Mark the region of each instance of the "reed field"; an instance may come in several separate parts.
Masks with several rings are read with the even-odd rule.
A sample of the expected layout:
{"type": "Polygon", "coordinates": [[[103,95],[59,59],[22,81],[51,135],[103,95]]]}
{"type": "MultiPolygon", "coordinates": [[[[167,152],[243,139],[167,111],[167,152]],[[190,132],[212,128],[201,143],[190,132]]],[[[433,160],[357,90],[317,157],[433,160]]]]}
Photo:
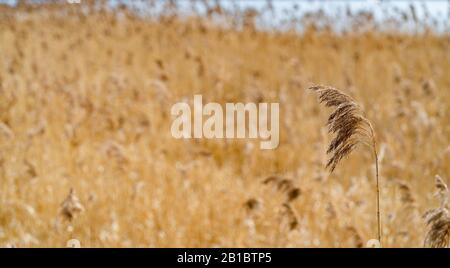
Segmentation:
{"type": "MultiPolygon", "coordinates": [[[[438,33],[414,20],[413,10],[393,24],[413,22],[420,31],[381,30],[371,19],[370,14],[347,14],[358,23],[341,33],[320,22],[320,13],[301,21],[303,28],[261,29],[256,22],[259,13],[254,10],[229,10],[209,2],[207,14],[180,15],[174,2],[156,16],[140,16],[124,5],[112,10],[100,5],[101,0],[82,4],[21,4],[15,7],[0,4],[0,247],[65,247],[75,241],[82,247],[366,247],[370,239],[377,239],[377,189],[375,169],[379,170],[379,205],[382,247],[449,247],[450,219],[447,185],[450,181],[450,37],[448,31],[438,33]],[[171,105],[181,101],[192,103],[194,94],[202,94],[204,102],[279,103],[280,142],[275,150],[260,150],[258,139],[175,139],[171,134],[171,105]],[[333,131],[328,132],[327,119],[334,111],[336,93],[352,98],[350,109],[369,121],[374,133],[368,134],[369,128],[356,125],[346,134],[362,133],[376,141],[370,148],[352,139],[352,154],[333,149],[333,131]]],[[[334,133],[338,133],[345,127],[337,126],[334,133]]]]}

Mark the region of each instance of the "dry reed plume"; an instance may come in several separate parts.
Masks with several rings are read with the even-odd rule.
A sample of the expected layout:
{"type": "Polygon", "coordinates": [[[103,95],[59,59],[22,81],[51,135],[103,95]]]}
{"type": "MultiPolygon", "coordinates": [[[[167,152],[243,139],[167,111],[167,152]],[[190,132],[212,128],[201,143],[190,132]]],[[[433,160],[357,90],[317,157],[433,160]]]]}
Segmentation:
{"type": "Polygon", "coordinates": [[[75,191],[72,187],[69,193],[65,200],[61,203],[61,206],[60,213],[63,217],[65,219],[69,221],[71,221],[77,217],[80,213],[84,211],[84,207],[83,206],[80,202],[78,197],[76,196],[75,191]]]}
{"type": "Polygon", "coordinates": [[[376,183],[377,205],[377,228],[378,240],[382,243],[380,211],[380,195],[378,163],[378,158],[375,135],[372,125],[369,120],[365,118],[359,105],[349,96],[337,89],[331,87],[321,86],[313,86],[308,89],[315,91],[318,95],[319,101],[327,107],[335,108],[328,118],[327,124],[329,132],[335,135],[328,148],[327,154],[332,154],[326,165],[332,173],[340,161],[346,156],[350,154],[360,143],[368,146],[373,151],[376,170],[376,183]]]}
{"type": "Polygon", "coordinates": [[[435,186],[437,190],[436,194],[435,194],[440,202],[440,207],[435,209],[428,210],[424,215],[425,221],[428,226],[428,230],[425,238],[424,245],[429,247],[436,248],[450,247],[450,216],[448,204],[449,194],[448,186],[446,184],[439,175],[435,175],[435,186]]]}

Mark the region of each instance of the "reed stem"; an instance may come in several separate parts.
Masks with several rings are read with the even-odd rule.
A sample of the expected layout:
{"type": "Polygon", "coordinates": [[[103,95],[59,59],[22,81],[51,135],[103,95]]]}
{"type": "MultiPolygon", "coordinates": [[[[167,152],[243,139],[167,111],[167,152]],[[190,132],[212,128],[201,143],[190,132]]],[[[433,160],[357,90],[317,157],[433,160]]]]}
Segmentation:
{"type": "Polygon", "coordinates": [[[377,212],[377,231],[378,239],[380,243],[380,247],[382,244],[382,236],[380,210],[380,194],[379,175],[379,171],[378,156],[376,148],[376,143],[375,134],[373,130],[372,125],[369,123],[370,128],[372,136],[372,147],[374,155],[375,161],[376,184],[376,190],[377,196],[376,200],[377,212]]]}

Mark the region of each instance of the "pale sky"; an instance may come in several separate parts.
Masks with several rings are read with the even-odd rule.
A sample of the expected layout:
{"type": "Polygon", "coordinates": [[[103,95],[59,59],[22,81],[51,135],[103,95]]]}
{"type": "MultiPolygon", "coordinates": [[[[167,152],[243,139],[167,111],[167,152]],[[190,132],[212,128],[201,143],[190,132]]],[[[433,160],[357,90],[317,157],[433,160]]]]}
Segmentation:
{"type": "MultiPolygon", "coordinates": [[[[333,14],[338,11],[345,11],[347,7],[353,12],[364,10],[369,11],[373,11],[376,20],[383,19],[386,15],[393,14],[393,7],[409,12],[411,3],[414,6],[419,20],[423,20],[426,9],[431,17],[437,20],[440,25],[450,25],[450,0],[359,0],[273,0],[272,3],[276,14],[266,20],[275,25],[285,16],[283,10],[288,10],[300,16],[306,12],[316,11],[321,9],[328,14],[333,14]],[[293,10],[294,3],[300,8],[296,11],[293,10]]],[[[267,5],[267,0],[219,0],[224,7],[231,6],[235,4],[242,8],[247,8],[251,7],[259,9],[267,5]]],[[[138,0],[111,0],[112,5],[119,3],[131,3],[135,5],[141,1],[138,0]]],[[[180,6],[188,8],[191,2],[190,0],[177,0],[180,6]]],[[[0,3],[5,3],[14,4],[17,0],[0,0],[0,3]]],[[[164,3],[164,0],[157,0],[158,3],[164,3]]],[[[157,13],[156,10],[151,13],[157,13]]]]}

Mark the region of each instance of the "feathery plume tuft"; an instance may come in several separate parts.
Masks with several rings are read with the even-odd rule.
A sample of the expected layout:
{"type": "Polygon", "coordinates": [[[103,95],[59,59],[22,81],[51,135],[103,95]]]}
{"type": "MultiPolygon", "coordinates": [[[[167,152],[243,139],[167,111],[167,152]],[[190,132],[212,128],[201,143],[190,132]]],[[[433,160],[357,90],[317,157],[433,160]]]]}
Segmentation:
{"type": "Polygon", "coordinates": [[[442,248],[449,247],[450,231],[450,214],[447,208],[443,207],[438,208],[430,210],[426,212],[424,216],[426,223],[429,227],[428,231],[426,235],[424,245],[429,247],[436,248],[442,248]]]}
{"type": "Polygon", "coordinates": [[[435,175],[435,186],[437,191],[435,194],[438,198],[441,203],[441,207],[443,207],[447,205],[448,200],[449,196],[449,192],[448,188],[446,184],[443,180],[439,175],[435,175]]]}
{"type": "Polygon", "coordinates": [[[381,235],[380,202],[379,182],[378,161],[375,134],[372,125],[369,120],[365,118],[359,105],[351,97],[337,89],[330,86],[311,86],[309,89],[315,91],[318,95],[320,103],[322,103],[327,107],[332,107],[336,109],[330,115],[327,121],[328,131],[335,135],[328,147],[327,154],[331,154],[326,166],[332,172],[343,158],[348,155],[360,144],[367,145],[373,151],[375,162],[376,172],[377,212],[378,234],[378,239],[381,244],[381,235]]]}
{"type": "Polygon", "coordinates": [[[84,208],[77,197],[73,188],[71,188],[69,194],[63,202],[62,201],[60,213],[66,220],[71,221],[80,213],[84,211],[84,208]]]}
{"type": "Polygon", "coordinates": [[[428,230],[425,238],[424,245],[429,247],[436,248],[444,248],[450,246],[450,214],[447,203],[449,194],[448,187],[441,177],[437,174],[435,177],[435,186],[437,190],[436,197],[437,195],[440,202],[440,207],[435,209],[431,209],[427,211],[424,215],[425,221],[429,229],[428,230]]]}
{"type": "Polygon", "coordinates": [[[330,115],[328,119],[327,124],[330,133],[334,134],[335,136],[329,145],[327,153],[332,155],[325,166],[332,172],[343,158],[351,153],[355,149],[357,145],[362,144],[369,145],[372,149],[375,144],[374,133],[371,123],[362,115],[362,111],[358,104],[349,96],[334,88],[322,86],[314,86],[309,88],[315,91],[319,96],[319,101],[327,107],[335,107],[335,109],[330,115]]]}

